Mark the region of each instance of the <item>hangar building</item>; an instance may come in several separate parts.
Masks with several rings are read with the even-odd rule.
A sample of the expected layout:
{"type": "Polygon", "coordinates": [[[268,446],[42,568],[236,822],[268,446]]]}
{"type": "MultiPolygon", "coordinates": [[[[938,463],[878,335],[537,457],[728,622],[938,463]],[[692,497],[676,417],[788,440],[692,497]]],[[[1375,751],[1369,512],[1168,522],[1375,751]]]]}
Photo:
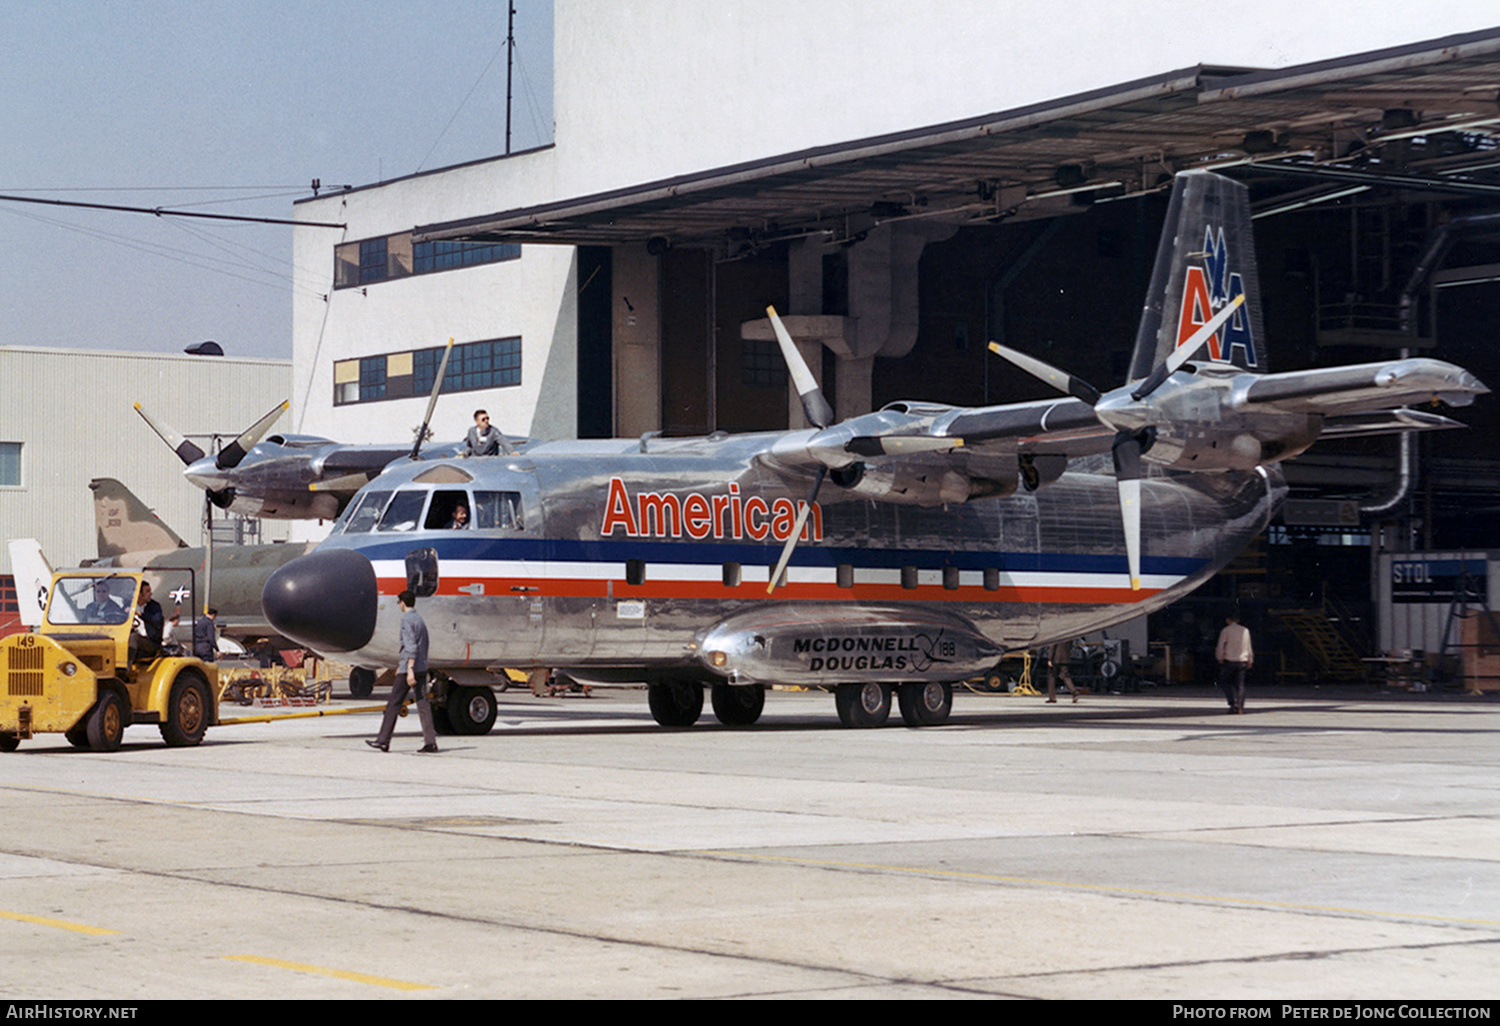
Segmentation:
{"type": "MultiPolygon", "coordinates": [[[[216,438],[231,438],[286,398],[290,361],[207,356],[9,346],[0,346],[0,539],[35,537],[54,566],[73,566],[98,554],[90,479],[109,476],[120,480],[191,546],[202,544],[203,493],[183,478],[181,463],[132,408],[136,402],[211,452],[216,438]]],[[[283,540],[285,525],[267,520],[257,541],[283,540]]],[[[0,576],[11,573],[9,552],[0,550],[0,576]]]]}
{"type": "MultiPolygon", "coordinates": [[[[1268,71],[1250,63],[1266,52],[1265,11],[1224,12],[1190,45],[1228,63],[1182,65],[1181,4],[1100,17],[1086,26],[1025,22],[1000,5],[968,5],[962,24],[899,13],[899,34],[868,3],[595,5],[561,0],[555,6],[556,135],[547,147],[301,200],[296,204],[293,413],[297,429],[355,442],[411,437],[447,337],[456,348],[435,421],[438,438],[458,438],[480,406],[508,433],[541,437],[691,434],[801,425],[762,310],[770,302],[783,311],[841,418],[905,397],[974,405],[1038,397],[1038,387],[985,354],[990,337],[1111,386],[1123,379],[1173,172],[1212,167],[1252,188],[1271,365],[1277,370],[1431,352],[1500,382],[1493,332],[1500,299],[1500,113],[1500,27],[1393,45],[1346,23],[1335,32],[1280,30],[1303,59],[1268,71]],[[1128,77],[1104,82],[1067,44],[1113,31],[1128,77]],[[1329,39],[1372,39],[1381,49],[1330,54],[1329,39]]],[[[1313,601],[1325,580],[1359,578],[1366,598],[1373,550],[1495,545],[1488,522],[1472,513],[1500,501],[1500,456],[1486,443],[1500,414],[1486,402],[1459,414],[1474,430],[1434,437],[1367,440],[1313,453],[1288,466],[1295,499],[1267,546],[1206,598],[1231,602],[1313,601]]]]}

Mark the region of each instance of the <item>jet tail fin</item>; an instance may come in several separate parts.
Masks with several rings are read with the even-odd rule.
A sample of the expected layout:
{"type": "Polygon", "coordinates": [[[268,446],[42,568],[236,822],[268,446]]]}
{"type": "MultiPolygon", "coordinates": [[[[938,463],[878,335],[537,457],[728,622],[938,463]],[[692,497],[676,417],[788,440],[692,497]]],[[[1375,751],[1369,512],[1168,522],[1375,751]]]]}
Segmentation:
{"type": "Polygon", "coordinates": [[[8,544],[20,623],[33,630],[41,624],[47,594],[50,588],[53,569],[43,553],[40,544],[34,539],[11,539],[8,544]]]}
{"type": "Polygon", "coordinates": [[[98,558],[105,559],[131,553],[161,552],[187,547],[187,543],[167,526],[154,512],[117,479],[99,478],[91,481],[89,486],[94,494],[98,558]]]}
{"type": "Polygon", "coordinates": [[[1150,377],[1181,345],[1192,344],[1197,351],[1178,357],[1227,362],[1255,372],[1267,371],[1258,276],[1247,187],[1237,182],[1207,171],[1191,171],[1176,175],[1131,363],[1129,379],[1132,383],[1150,377]],[[1213,331],[1205,335],[1199,331],[1241,295],[1244,301],[1213,331]]]}

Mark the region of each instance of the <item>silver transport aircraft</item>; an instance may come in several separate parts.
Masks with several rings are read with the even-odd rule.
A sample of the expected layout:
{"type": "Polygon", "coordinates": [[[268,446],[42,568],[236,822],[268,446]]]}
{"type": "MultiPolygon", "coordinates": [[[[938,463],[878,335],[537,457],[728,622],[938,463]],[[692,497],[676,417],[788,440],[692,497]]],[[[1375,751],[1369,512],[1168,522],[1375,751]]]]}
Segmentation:
{"type": "Polygon", "coordinates": [[[672,439],[524,442],[498,457],[397,459],[360,489],[321,546],[275,571],[263,591],[263,611],[280,633],[363,668],[390,667],[397,661],[398,592],[412,587],[431,634],[431,666],[446,675],[439,691],[454,732],[483,733],[495,717],[487,667],[548,667],[588,682],[646,681],[653,717],[664,726],[687,727],[700,717],[706,689],[721,723],[744,726],[759,719],[767,684],[809,685],[830,690],[845,726],[878,727],[896,703],[910,726],[938,724],[951,712],[952,684],[987,671],[1005,652],[1073,638],[1165,606],[1214,575],[1266,527],[1287,490],[1278,464],[1325,437],[1460,426],[1413,403],[1468,404],[1487,388],[1458,366],[1427,358],[1268,374],[1246,188],[1211,172],[1177,176],[1126,385],[1105,392],[1034,359],[994,345],[997,353],[1067,393],[1067,397],[970,409],[908,400],[838,423],[772,310],[771,317],[812,427],[793,431],[672,439]],[[472,511],[469,528],[446,529],[459,503],[472,511]]]}

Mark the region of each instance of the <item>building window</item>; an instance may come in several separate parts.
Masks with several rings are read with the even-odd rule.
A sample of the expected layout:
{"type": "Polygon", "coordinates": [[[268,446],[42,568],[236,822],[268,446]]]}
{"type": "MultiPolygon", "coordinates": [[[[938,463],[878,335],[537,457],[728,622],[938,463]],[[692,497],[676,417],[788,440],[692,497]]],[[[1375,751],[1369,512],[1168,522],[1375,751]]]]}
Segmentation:
{"type": "MultiPolygon", "coordinates": [[[[442,357],[443,346],[336,362],[334,368],[334,403],[338,405],[430,395],[442,357]]],[[[442,390],[445,394],[521,385],[522,362],[521,338],[514,337],[454,345],[445,374],[442,390]]]]}
{"type": "Polygon", "coordinates": [[[786,384],[786,367],[777,342],[773,340],[762,340],[744,339],[742,351],[742,383],[747,386],[784,388],[786,384]]]}
{"type": "Polygon", "coordinates": [[[509,243],[475,243],[455,241],[437,241],[413,244],[413,273],[418,274],[514,259],[520,257],[520,245],[509,243]]]}
{"type": "Polygon", "coordinates": [[[18,487],[22,486],[21,467],[21,456],[22,442],[0,442],[0,487],[18,487]]]}
{"type": "Polygon", "coordinates": [[[517,259],[521,256],[521,245],[513,243],[482,243],[455,241],[413,243],[411,231],[392,235],[335,245],[334,287],[338,289],[354,287],[410,276],[517,259]]]}
{"type": "Polygon", "coordinates": [[[359,362],[359,392],[358,401],[370,401],[386,398],[386,357],[363,358],[359,362]]]}
{"type": "Polygon", "coordinates": [[[359,279],[361,284],[383,280],[388,277],[387,254],[387,243],[385,238],[378,238],[359,242],[359,279]]]}

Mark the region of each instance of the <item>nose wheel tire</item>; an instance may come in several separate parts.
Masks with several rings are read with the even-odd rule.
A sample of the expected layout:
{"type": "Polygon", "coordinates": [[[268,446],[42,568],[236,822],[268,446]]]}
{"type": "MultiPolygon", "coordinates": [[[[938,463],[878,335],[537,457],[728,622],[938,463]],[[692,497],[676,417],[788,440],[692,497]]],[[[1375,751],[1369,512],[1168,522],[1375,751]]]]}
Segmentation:
{"type": "Polygon", "coordinates": [[[891,688],[882,683],[840,684],[835,691],[836,707],[840,720],[845,727],[870,728],[882,726],[888,719],[891,709],[891,688]]]}
{"type": "Polygon", "coordinates": [[[952,689],[950,684],[933,682],[929,683],[911,683],[900,685],[898,698],[901,715],[906,725],[913,727],[930,726],[942,723],[949,717],[952,705],[952,689]]]}
{"type": "Polygon", "coordinates": [[[360,699],[368,698],[372,693],[377,673],[373,669],[362,667],[354,667],[350,669],[349,680],[350,693],[353,698],[360,699]]]}

